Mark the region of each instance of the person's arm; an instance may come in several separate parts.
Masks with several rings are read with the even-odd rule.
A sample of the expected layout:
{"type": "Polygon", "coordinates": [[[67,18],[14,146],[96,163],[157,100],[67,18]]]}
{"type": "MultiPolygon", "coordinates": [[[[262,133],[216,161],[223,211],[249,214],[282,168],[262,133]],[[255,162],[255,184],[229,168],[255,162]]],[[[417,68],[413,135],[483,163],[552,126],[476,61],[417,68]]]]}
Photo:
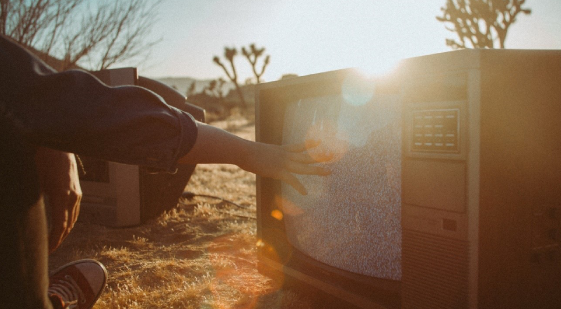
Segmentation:
{"type": "Polygon", "coordinates": [[[186,155],[179,159],[178,163],[185,164],[217,163],[234,164],[245,170],[262,176],[281,180],[289,184],[302,194],[307,194],[306,189],[293,174],[326,175],[330,174],[329,170],[321,166],[311,165],[314,163],[327,161],[332,158],[328,155],[311,157],[308,153],[308,149],[318,146],[317,142],[308,143],[308,145],[288,145],[282,146],[248,141],[218,128],[202,123],[198,123],[198,135],[194,145],[186,155]]]}
{"type": "Polygon", "coordinates": [[[122,163],[146,166],[166,171],[174,171],[176,163],[230,163],[262,176],[280,179],[295,187],[302,194],[306,190],[293,174],[328,174],[324,168],[310,165],[315,162],[308,154],[304,146],[278,146],[246,141],[217,128],[195,122],[191,116],[168,105],[158,95],[139,87],[108,87],[86,72],[72,71],[57,73],[35,57],[14,43],[0,36],[0,64],[4,67],[0,72],[0,78],[8,81],[0,84],[0,99],[4,99],[6,111],[14,117],[31,143],[41,146],[122,163]]]}

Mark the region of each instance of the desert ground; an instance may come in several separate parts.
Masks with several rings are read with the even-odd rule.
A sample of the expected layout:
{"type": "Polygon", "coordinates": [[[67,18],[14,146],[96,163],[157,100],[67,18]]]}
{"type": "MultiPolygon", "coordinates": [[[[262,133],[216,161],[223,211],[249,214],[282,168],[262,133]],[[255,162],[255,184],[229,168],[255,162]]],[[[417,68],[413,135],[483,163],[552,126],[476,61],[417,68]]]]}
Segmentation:
{"type": "MultiPolygon", "coordinates": [[[[94,308],[315,308],[310,296],[297,291],[282,288],[280,284],[257,272],[255,176],[232,165],[198,165],[185,190],[193,193],[216,196],[233,202],[238,206],[218,199],[196,197],[191,200],[181,198],[176,208],[139,226],[127,228],[111,228],[82,220],[78,221],[73,231],[60,248],[51,255],[49,265],[51,270],[75,259],[90,258],[98,260],[106,266],[109,274],[107,286],[94,308]]],[[[254,122],[238,114],[213,124],[248,139],[254,139],[254,122]]]]}

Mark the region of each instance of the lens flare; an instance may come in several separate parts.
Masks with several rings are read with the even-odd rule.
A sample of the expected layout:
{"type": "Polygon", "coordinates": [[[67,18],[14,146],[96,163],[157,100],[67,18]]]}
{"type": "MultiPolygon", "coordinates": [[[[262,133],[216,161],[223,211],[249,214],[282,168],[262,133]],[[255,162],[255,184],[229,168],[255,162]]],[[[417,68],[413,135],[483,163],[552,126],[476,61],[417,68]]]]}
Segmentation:
{"type": "Polygon", "coordinates": [[[383,92],[388,90],[391,84],[386,81],[378,79],[366,79],[359,76],[352,75],[342,84],[342,96],[345,102],[342,107],[338,116],[337,125],[339,132],[349,132],[347,140],[353,147],[363,147],[368,143],[372,136],[378,134],[377,132],[398,120],[400,116],[399,111],[399,97],[396,95],[389,95],[383,92]],[[375,91],[380,91],[382,94],[376,95],[375,91]]]}
{"type": "Polygon", "coordinates": [[[375,93],[375,84],[372,80],[358,74],[351,74],[343,81],[342,88],[342,95],[346,103],[352,106],[362,106],[368,103],[374,97],[375,93]]]}
{"type": "Polygon", "coordinates": [[[271,216],[277,220],[281,221],[282,220],[284,215],[283,214],[280,210],[276,209],[271,212],[271,216]]]}
{"type": "MultiPolygon", "coordinates": [[[[292,258],[292,253],[291,249],[282,251],[281,253],[277,252],[276,248],[264,239],[258,239],[259,246],[257,248],[258,255],[260,260],[258,264],[259,272],[273,281],[271,282],[274,290],[279,289],[283,286],[284,280],[284,274],[282,271],[278,271],[274,265],[284,265],[292,258]]],[[[277,229],[272,228],[268,229],[266,228],[261,231],[268,239],[278,239],[282,238],[283,232],[277,229]]]]}
{"type": "Polygon", "coordinates": [[[348,136],[346,132],[338,130],[336,126],[330,120],[321,120],[311,125],[306,134],[306,141],[320,141],[320,146],[309,147],[308,153],[315,161],[332,163],[340,160],[348,152],[348,136]]]}
{"type": "MultiPolygon", "coordinates": [[[[257,257],[249,252],[255,252],[250,248],[252,243],[247,243],[246,236],[235,234],[228,234],[214,239],[208,248],[208,259],[212,266],[212,278],[209,284],[209,299],[212,304],[210,308],[230,308],[229,301],[224,298],[224,291],[229,291],[229,293],[239,293],[245,295],[245,302],[236,308],[255,309],[260,296],[270,293],[271,288],[275,290],[279,289],[281,285],[275,284],[271,285],[267,279],[257,273],[255,269],[255,258],[257,257]]],[[[257,246],[259,251],[265,250],[268,258],[277,256],[276,252],[262,240],[259,240],[260,245],[257,246]]]]}
{"type": "Polygon", "coordinates": [[[289,200],[278,195],[276,195],[275,198],[275,205],[281,209],[282,209],[282,212],[278,210],[273,210],[271,216],[278,220],[282,220],[284,218],[284,214],[291,216],[297,216],[303,214],[304,212],[301,208],[297,206],[289,200]],[[272,214],[277,211],[280,213],[281,218],[280,219],[275,215],[272,214]]]}

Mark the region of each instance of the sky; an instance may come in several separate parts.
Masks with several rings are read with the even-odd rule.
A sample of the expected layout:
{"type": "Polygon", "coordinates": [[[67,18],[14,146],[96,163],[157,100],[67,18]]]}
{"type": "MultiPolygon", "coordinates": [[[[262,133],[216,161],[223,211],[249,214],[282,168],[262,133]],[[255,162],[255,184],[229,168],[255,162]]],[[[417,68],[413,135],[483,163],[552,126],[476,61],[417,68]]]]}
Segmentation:
{"type": "MultiPolygon", "coordinates": [[[[306,75],[350,67],[362,69],[366,74],[375,75],[391,71],[401,59],[430,54],[451,51],[445,44],[445,38],[456,38],[455,34],[445,29],[445,24],[435,20],[446,0],[163,0],[158,8],[158,17],[151,34],[151,39],[160,39],[159,43],[151,50],[149,59],[139,66],[139,74],[152,78],[171,77],[190,77],[198,79],[215,79],[220,77],[227,79],[225,73],[212,60],[215,55],[223,59],[224,47],[247,47],[253,43],[259,48],[263,47],[271,59],[262,78],[266,81],[278,80],[285,74],[306,75]]],[[[561,49],[561,0],[527,0],[525,6],[533,10],[530,15],[518,15],[516,23],[511,26],[505,43],[506,48],[525,49],[561,49]]],[[[235,61],[240,83],[252,76],[249,64],[240,52],[235,61]]]]}

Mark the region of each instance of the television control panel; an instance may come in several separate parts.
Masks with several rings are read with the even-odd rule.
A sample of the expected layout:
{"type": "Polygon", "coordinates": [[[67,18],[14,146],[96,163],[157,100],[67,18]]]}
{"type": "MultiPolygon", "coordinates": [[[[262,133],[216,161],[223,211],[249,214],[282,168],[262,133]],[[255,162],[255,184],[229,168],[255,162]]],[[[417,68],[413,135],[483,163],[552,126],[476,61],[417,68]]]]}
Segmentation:
{"type": "Polygon", "coordinates": [[[412,136],[410,150],[416,152],[435,152],[456,153],[460,151],[459,145],[460,131],[459,129],[460,123],[459,117],[460,109],[432,109],[430,110],[417,110],[412,112],[412,136]]]}

